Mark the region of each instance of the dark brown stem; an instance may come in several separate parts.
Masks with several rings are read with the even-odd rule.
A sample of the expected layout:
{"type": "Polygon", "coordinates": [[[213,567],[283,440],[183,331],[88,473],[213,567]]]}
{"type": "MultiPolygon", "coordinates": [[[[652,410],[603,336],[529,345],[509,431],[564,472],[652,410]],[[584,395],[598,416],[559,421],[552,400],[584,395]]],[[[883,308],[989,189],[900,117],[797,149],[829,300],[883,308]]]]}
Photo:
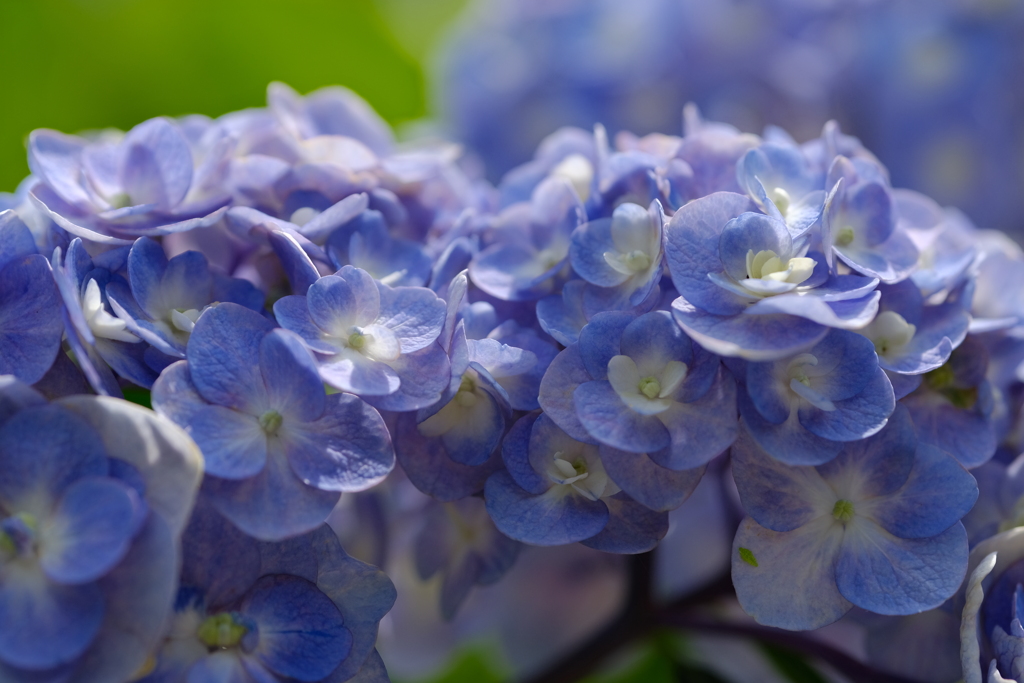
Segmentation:
{"type": "Polygon", "coordinates": [[[795,632],[749,624],[740,624],[715,620],[693,615],[665,613],[659,615],[661,624],[683,630],[705,633],[717,633],[748,638],[762,643],[781,647],[828,664],[854,683],[916,683],[910,679],[876,670],[864,664],[845,653],[819,641],[801,635],[795,632]]]}
{"type": "Polygon", "coordinates": [[[654,558],[652,552],[630,557],[628,601],[622,614],[588,641],[546,670],[528,679],[528,683],[573,683],[596,671],[608,657],[631,643],[640,641],[657,629],[668,628],[705,633],[716,633],[746,638],[765,644],[778,646],[827,664],[841,673],[854,683],[916,683],[903,677],[877,671],[829,645],[794,632],[750,624],[720,621],[692,613],[693,608],[709,604],[732,594],[732,584],[728,573],[702,588],[668,604],[659,606],[654,603],[652,588],[654,558]]]}

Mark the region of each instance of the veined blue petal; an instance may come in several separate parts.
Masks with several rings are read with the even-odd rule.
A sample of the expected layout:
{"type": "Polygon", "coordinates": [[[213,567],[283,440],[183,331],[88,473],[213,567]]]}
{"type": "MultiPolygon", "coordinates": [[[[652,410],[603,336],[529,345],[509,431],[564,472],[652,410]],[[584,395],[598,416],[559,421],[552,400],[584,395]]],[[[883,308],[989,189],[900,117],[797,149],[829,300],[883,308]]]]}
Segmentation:
{"type": "Polygon", "coordinates": [[[779,532],[763,528],[749,517],[742,521],[733,542],[732,559],[732,578],[740,606],[760,624],[792,630],[807,630],[821,627],[837,620],[853,607],[836,587],[835,563],[841,552],[844,529],[829,515],[823,515],[791,531],[779,532]]]}
{"type": "Polygon", "coordinates": [[[302,578],[280,574],[262,577],[253,587],[240,606],[240,612],[254,622],[258,635],[258,644],[252,654],[265,666],[278,675],[301,681],[318,681],[330,674],[344,659],[351,649],[352,637],[344,625],[342,615],[333,602],[312,583],[302,578]]]}
{"type": "Polygon", "coordinates": [[[874,523],[858,516],[848,525],[835,566],[836,583],[843,596],[858,606],[880,614],[912,614],[939,606],[957,591],[966,573],[968,550],[966,533],[962,524],[958,523],[936,536],[918,539],[903,539],[892,535],[874,523]]]}
{"type": "Polygon", "coordinates": [[[498,471],[488,479],[485,491],[488,512],[501,532],[514,539],[535,545],[563,545],[579,541],[595,535],[608,524],[608,507],[601,501],[594,501],[577,494],[568,486],[557,486],[540,495],[531,494],[519,487],[507,472],[498,471]]]}

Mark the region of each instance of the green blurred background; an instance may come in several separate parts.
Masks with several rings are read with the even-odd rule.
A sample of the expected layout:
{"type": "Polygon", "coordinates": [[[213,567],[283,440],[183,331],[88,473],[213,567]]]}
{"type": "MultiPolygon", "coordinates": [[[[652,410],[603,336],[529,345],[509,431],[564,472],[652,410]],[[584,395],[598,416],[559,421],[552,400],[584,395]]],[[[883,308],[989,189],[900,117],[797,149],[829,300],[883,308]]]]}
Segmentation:
{"type": "Polygon", "coordinates": [[[303,93],[325,85],[342,84],[360,93],[392,125],[419,118],[426,114],[428,98],[424,64],[436,37],[465,0],[0,0],[0,64],[4,65],[3,83],[4,97],[0,107],[0,191],[11,191],[28,172],[24,142],[31,129],[43,127],[69,132],[108,127],[126,129],[152,116],[198,113],[214,116],[264,103],[266,84],[280,79],[303,93]]]}

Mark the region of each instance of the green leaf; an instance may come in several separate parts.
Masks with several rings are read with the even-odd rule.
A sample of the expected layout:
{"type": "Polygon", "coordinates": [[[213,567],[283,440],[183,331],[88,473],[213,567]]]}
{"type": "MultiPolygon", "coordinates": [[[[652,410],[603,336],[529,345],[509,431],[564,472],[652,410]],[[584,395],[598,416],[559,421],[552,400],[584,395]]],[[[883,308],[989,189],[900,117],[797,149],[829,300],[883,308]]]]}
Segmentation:
{"type": "MultiPolygon", "coordinates": [[[[423,683],[503,683],[509,678],[500,672],[504,669],[490,650],[482,646],[475,646],[457,653],[445,671],[434,678],[426,679],[423,683]]],[[[392,678],[397,683],[403,683],[399,679],[392,678]]],[[[414,679],[419,681],[424,679],[414,679]]]]}
{"type": "Polygon", "coordinates": [[[747,548],[741,547],[738,550],[740,558],[745,562],[750,565],[754,567],[759,567],[758,563],[752,551],[747,548]]]}
{"type": "Polygon", "coordinates": [[[593,675],[585,679],[585,683],[675,683],[676,679],[675,672],[676,664],[672,657],[655,643],[643,647],[626,666],[622,668],[616,667],[612,672],[593,675]]]}
{"type": "Polygon", "coordinates": [[[788,649],[766,644],[760,644],[760,649],[778,672],[793,683],[827,683],[826,679],[811,666],[803,657],[788,649]]]}
{"type": "Polygon", "coordinates": [[[142,406],[148,409],[152,409],[151,398],[151,391],[140,387],[123,387],[122,392],[125,399],[131,402],[142,406]]]}

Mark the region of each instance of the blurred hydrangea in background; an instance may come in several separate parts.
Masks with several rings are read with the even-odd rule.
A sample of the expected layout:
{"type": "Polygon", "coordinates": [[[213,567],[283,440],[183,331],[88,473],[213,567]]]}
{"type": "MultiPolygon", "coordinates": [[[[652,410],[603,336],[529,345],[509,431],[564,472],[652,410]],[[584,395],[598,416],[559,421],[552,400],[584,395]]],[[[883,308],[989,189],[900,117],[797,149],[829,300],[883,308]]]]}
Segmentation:
{"type": "Polygon", "coordinates": [[[1008,236],[1024,236],[1024,97],[1019,86],[1024,5],[996,0],[635,0],[368,0],[259,3],[152,0],[43,0],[0,9],[9,36],[0,54],[12,68],[0,117],[0,287],[0,681],[180,683],[550,681],[1024,681],[1023,499],[1024,253],[1008,236]]]}
{"type": "Polygon", "coordinates": [[[451,135],[479,153],[494,177],[529,159],[539,141],[563,124],[588,129],[599,121],[613,134],[624,129],[638,134],[679,132],[682,105],[694,101],[709,119],[732,124],[745,131],[760,133],[766,126],[780,126],[801,142],[816,135],[825,119],[835,119],[886,164],[894,184],[924,192],[943,204],[956,205],[982,226],[1023,234],[1021,190],[1024,186],[1024,94],[1019,86],[1024,32],[1024,5],[1000,0],[760,0],[640,0],[624,3],[613,0],[480,0],[471,2],[440,49],[433,100],[451,135]]]}

